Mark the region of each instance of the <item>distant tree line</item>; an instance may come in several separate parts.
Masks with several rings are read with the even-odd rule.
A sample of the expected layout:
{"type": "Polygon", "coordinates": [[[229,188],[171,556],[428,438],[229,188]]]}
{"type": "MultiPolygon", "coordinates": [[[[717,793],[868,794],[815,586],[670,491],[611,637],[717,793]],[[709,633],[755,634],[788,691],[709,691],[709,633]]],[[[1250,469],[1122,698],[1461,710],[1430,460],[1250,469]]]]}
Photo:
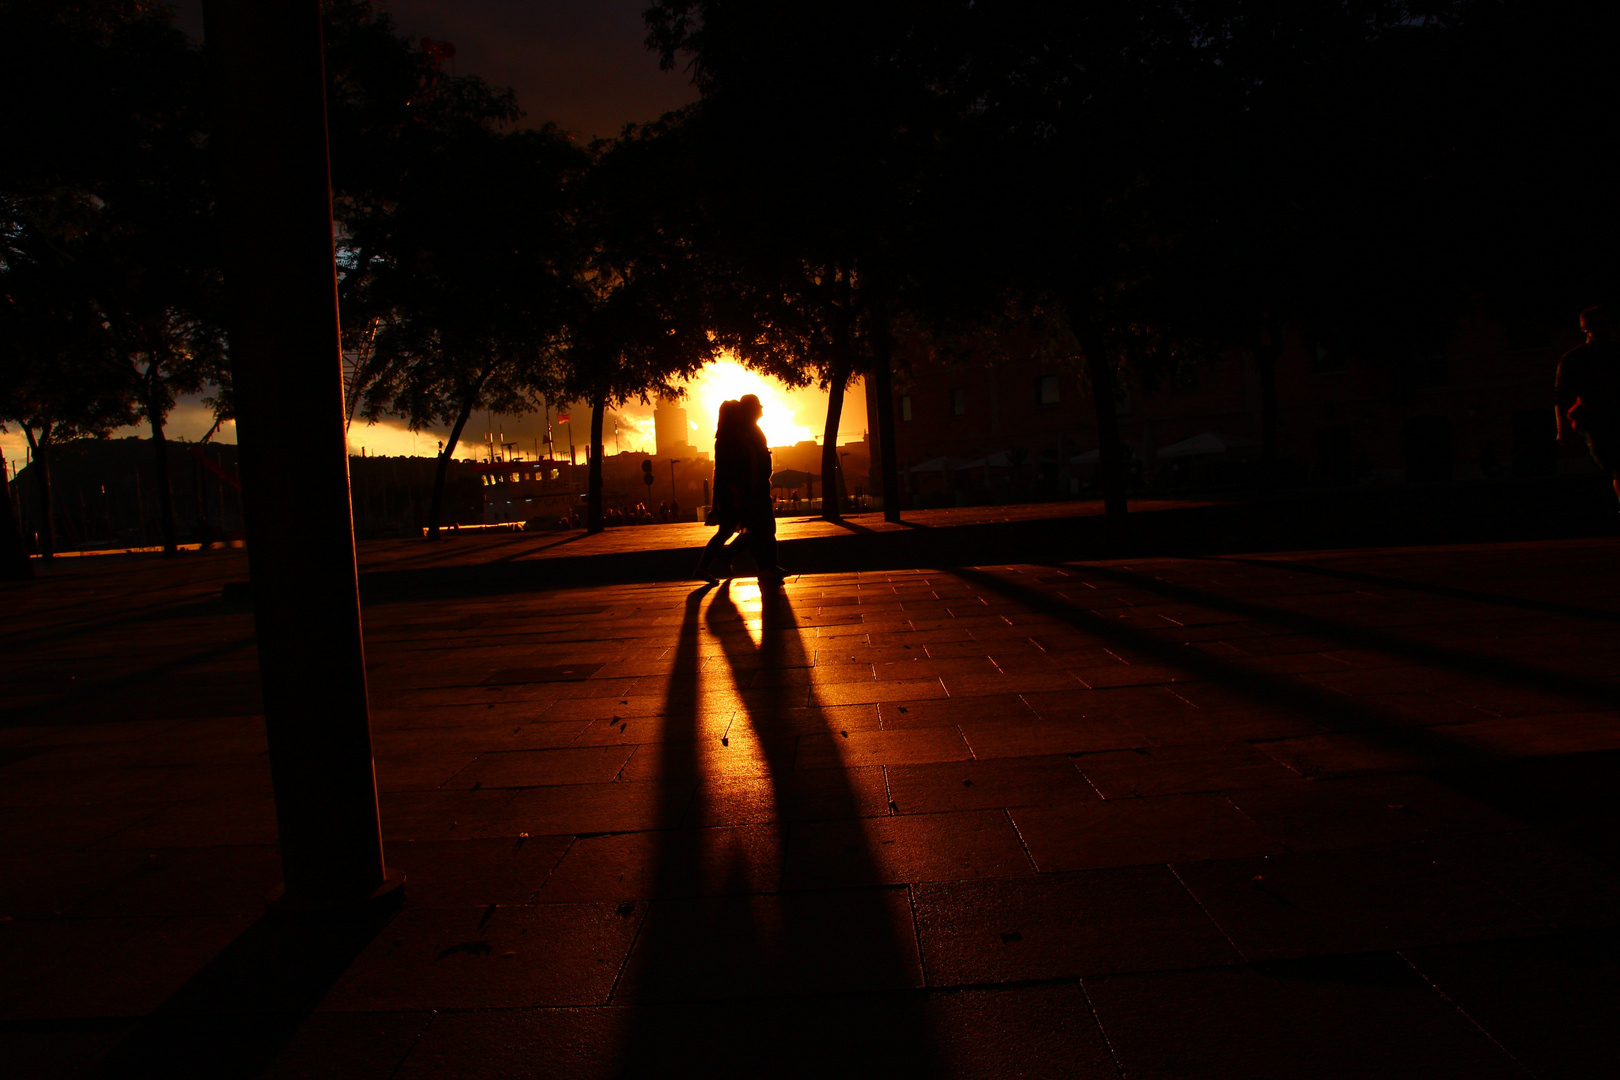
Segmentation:
{"type": "MultiPolygon", "coordinates": [[[[543,401],[585,400],[592,408],[588,527],[601,528],[602,416],[631,399],[677,394],[679,382],[723,350],[793,385],[820,384],[830,392],[822,475],[834,477],[844,387],[863,376],[877,421],[887,514],[898,514],[891,380],[917,359],[1030,355],[1081,380],[1096,406],[1102,488],[1111,520],[1125,515],[1125,456],[1115,409],[1128,386],[1150,390],[1175,367],[1219,354],[1248,356],[1262,394],[1262,459],[1277,459],[1275,364],[1290,331],[1400,360],[1443,338],[1460,313],[1480,306],[1538,326],[1614,294],[1618,213],[1606,161],[1616,93],[1609,70],[1620,10],[1542,0],[897,0],[781,5],[738,0],[657,0],[646,9],[649,47],[696,82],[694,105],[585,147],[551,124],[525,124],[512,93],[446,70],[452,45],[405,38],[370,0],[325,0],[328,102],[348,415],[447,427],[428,526],[437,535],[445,469],[474,410],[527,411],[543,401]]],[[[160,501],[167,493],[164,424],[178,396],[206,389],[220,419],[230,416],[229,344],[219,329],[206,56],[173,26],[169,8],[143,0],[0,0],[0,31],[14,44],[0,92],[0,424],[23,431],[42,475],[40,519],[50,522],[50,447],[140,421],[151,428],[160,501]]],[[[1,523],[0,558],[15,574],[27,564],[13,523],[1,523]]],[[[165,548],[176,548],[172,507],[159,509],[165,548]]],[[[839,515],[838,484],[827,483],[826,516],[839,515]]]]}

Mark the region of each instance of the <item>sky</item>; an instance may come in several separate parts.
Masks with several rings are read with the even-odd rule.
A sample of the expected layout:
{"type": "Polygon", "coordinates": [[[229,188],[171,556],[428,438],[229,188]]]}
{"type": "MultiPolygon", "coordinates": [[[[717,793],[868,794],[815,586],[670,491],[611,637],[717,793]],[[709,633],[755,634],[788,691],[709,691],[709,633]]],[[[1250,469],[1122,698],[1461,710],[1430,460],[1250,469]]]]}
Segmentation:
{"type": "MultiPolygon", "coordinates": [[[[750,371],[734,361],[722,359],[685,385],[687,396],[676,404],[687,412],[689,442],[698,450],[711,451],[719,403],[751,392],[760,397],[764,411],[760,423],[772,447],[808,440],[822,441],[828,395],[815,387],[794,389],[750,371]]],[[[487,433],[506,443],[516,443],[519,454],[544,454],[545,416],[540,413],[519,417],[479,412],[470,421],[455,454],[457,458],[486,456],[487,433]]],[[[358,417],[349,429],[350,453],[385,456],[432,455],[444,433],[440,428],[412,433],[401,423],[386,420],[371,426],[358,417]]],[[[651,452],[654,447],[653,404],[631,403],[610,412],[604,423],[604,452],[651,452]]],[[[578,402],[551,407],[553,439],[559,454],[566,456],[570,429],[581,460],[589,434],[589,410],[578,402]],[[556,422],[559,412],[571,418],[566,427],[556,422]]],[[[838,442],[860,441],[866,434],[865,387],[856,380],[845,393],[838,442]]]]}
{"type": "MultiPolygon", "coordinates": [[[[390,13],[400,31],[411,38],[429,37],[455,45],[454,73],[480,76],[490,84],[513,87],[530,123],[552,121],[584,139],[617,136],[625,123],[650,121],[695,99],[688,77],[681,71],[660,72],[656,55],[645,49],[644,0],[380,0],[376,5],[390,13]]],[[[176,0],[177,23],[195,38],[202,37],[202,0],[176,0]]]]}
{"type": "MultiPolygon", "coordinates": [[[[402,32],[455,44],[454,71],[513,87],[530,124],[549,120],[585,139],[615,136],[626,123],[649,121],[696,98],[684,71],[660,72],[656,56],[644,47],[643,0],[386,0],[378,5],[390,12],[402,32]]],[[[712,445],[714,416],[720,401],[749,391],[759,395],[767,411],[761,422],[773,446],[822,435],[827,395],[814,389],[793,391],[725,362],[710,369],[715,377],[690,383],[686,403],[694,446],[704,450],[712,445]]],[[[351,453],[433,455],[443,431],[410,432],[403,424],[387,421],[369,426],[357,418],[349,432],[351,453]]],[[[531,454],[545,430],[544,417],[489,417],[485,413],[470,423],[457,457],[482,453],[486,428],[493,428],[531,454]]],[[[652,406],[636,402],[617,411],[620,449],[628,451],[653,448],[652,406]]],[[[212,424],[212,415],[199,400],[187,399],[172,412],[166,430],[172,439],[199,439],[212,424]]],[[[857,382],[847,397],[838,441],[859,441],[865,430],[864,392],[857,382]]],[[[181,0],[175,4],[178,24],[195,38],[202,38],[201,0],[181,0]]],[[[25,457],[22,433],[14,429],[0,435],[6,462],[19,465],[25,457]]],[[[578,427],[576,445],[588,441],[588,415],[584,409],[570,409],[578,427]]],[[[613,423],[605,427],[605,452],[614,453],[613,423]]],[[[214,438],[234,443],[234,425],[228,424],[214,438]]],[[[566,429],[553,424],[554,439],[566,451],[566,429]]],[[[114,436],[150,434],[144,427],[115,431],[114,436]]]]}

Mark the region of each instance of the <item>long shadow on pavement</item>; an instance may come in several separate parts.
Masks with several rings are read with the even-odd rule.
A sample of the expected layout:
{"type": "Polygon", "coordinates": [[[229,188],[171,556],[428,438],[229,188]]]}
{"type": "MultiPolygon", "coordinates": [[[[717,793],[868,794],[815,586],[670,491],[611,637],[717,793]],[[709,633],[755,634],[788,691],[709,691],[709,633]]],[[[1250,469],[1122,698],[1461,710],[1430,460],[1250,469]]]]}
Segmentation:
{"type": "Polygon", "coordinates": [[[398,911],[397,904],[376,905],[358,914],[315,921],[288,921],[266,914],[121,1040],[90,1071],[93,1080],[127,1080],[134,1077],[161,1077],[165,1080],[243,1080],[259,1076],[289,1042],[333,984],[398,911]]]}
{"type": "Polygon", "coordinates": [[[1539,613],[1609,622],[1620,622],[1620,611],[1606,610],[1503,594],[1414,581],[1357,571],[1326,567],[1308,562],[1268,560],[1227,556],[1219,558],[1218,562],[1236,563],[1268,569],[1295,572],[1473,602],[1518,608],[1539,613]]]}
{"type": "MultiPolygon", "coordinates": [[[[1304,634],[1335,640],[1352,647],[1369,649],[1460,672],[1467,675],[1585,699],[1603,708],[1620,708],[1620,685],[1553,671],[1498,656],[1485,656],[1405,638],[1375,628],[1349,625],[1315,615],[1239,599],[1200,589],[1170,583],[1149,575],[1113,567],[1086,565],[1083,573],[1147,591],[1175,600],[1281,625],[1304,634]]],[[[1070,573],[1074,568],[1049,563],[1050,568],[1070,573]]]]}
{"type": "MultiPolygon", "coordinates": [[[[659,795],[656,822],[658,841],[653,868],[652,905],[638,937],[641,955],[636,961],[656,979],[679,980],[683,962],[681,943],[685,930],[663,901],[685,895],[692,886],[702,864],[701,836],[684,826],[688,803],[703,774],[698,756],[700,668],[702,663],[699,645],[701,603],[712,586],[705,585],[688,594],[677,641],[672,673],[668,684],[658,756],[659,795]]],[[[716,1058],[716,1029],[710,1026],[684,1032],[644,1003],[632,1015],[623,1053],[628,1065],[621,1075],[628,1077],[664,1075],[676,1058],[695,1064],[716,1058]]]]}
{"type": "MultiPolygon", "coordinates": [[[[0,632],[0,646],[11,646],[17,649],[37,649],[44,645],[78,641],[87,635],[102,633],[130,626],[220,614],[223,608],[216,594],[210,593],[203,596],[177,600],[162,599],[147,605],[105,616],[95,616],[50,624],[41,629],[25,619],[18,623],[19,629],[11,632],[0,632]]],[[[129,594],[125,597],[146,595],[163,596],[173,590],[166,586],[129,594]]]]}
{"type": "Polygon", "coordinates": [[[775,835],[751,837],[754,844],[773,844],[784,866],[792,856],[792,830],[812,798],[818,827],[838,835],[819,838],[818,849],[838,852],[840,887],[817,891],[763,890],[737,885],[750,875],[739,850],[703,852],[702,845],[724,830],[673,829],[662,833],[654,900],[626,978],[639,1015],[632,1026],[629,1075],[846,1076],[939,1076],[920,993],[921,980],[905,889],[882,887],[860,816],[858,802],[842,769],[824,770],[808,797],[795,770],[795,751],[806,686],[781,672],[807,670],[811,666],[786,592],[768,589],[761,597],[758,646],[727,586],[722,586],[708,606],[704,623],[720,642],[747,718],[729,725],[729,753],[754,759],[751,774],[763,763],[772,807],[735,805],[760,793],[757,775],[702,775],[704,757],[684,735],[709,737],[696,711],[698,644],[694,617],[702,589],[689,598],[669,696],[661,772],[670,796],[663,808],[672,820],[679,818],[693,780],[703,785],[694,805],[702,817],[773,823],[775,835]],[[749,687],[758,671],[766,686],[749,687]]]}
{"type": "MultiPolygon", "coordinates": [[[[158,692],[157,684],[190,668],[254,647],[253,636],[228,641],[157,664],[98,681],[84,681],[66,693],[42,702],[0,710],[0,728],[40,724],[98,723],[166,718],[176,714],[177,696],[203,697],[195,686],[187,686],[178,693],[170,686],[158,692]]],[[[243,716],[256,712],[259,690],[256,672],[246,672],[226,680],[250,703],[241,708],[243,716]]],[[[212,715],[206,703],[189,715],[212,715]]]]}
{"type": "Polygon", "coordinates": [[[558,548],[588,538],[591,534],[582,530],[576,530],[567,536],[549,543],[531,543],[491,561],[502,562],[511,562],[531,556],[538,551],[558,548]]]}
{"type": "MultiPolygon", "coordinates": [[[[1412,757],[1411,771],[1425,771],[1440,781],[1526,823],[1563,829],[1590,851],[1613,859],[1620,855],[1614,836],[1620,823],[1620,800],[1613,779],[1619,754],[1612,752],[1573,753],[1515,760],[1452,738],[1441,728],[1416,726],[1381,708],[1332,691],[1234,665],[1203,652],[1092,614],[1057,597],[982,570],[961,568],[952,573],[1044,615],[1236,691],[1259,705],[1277,706],[1310,717],[1327,728],[1412,757]]],[[[1617,691],[1604,684],[1417,643],[1315,617],[1221,597],[1116,569],[1086,565],[1083,572],[1122,581],[1172,597],[1294,626],[1314,634],[1408,655],[1486,678],[1493,677],[1613,702],[1617,691]]],[[[1053,566],[1068,574],[1077,568],[1053,566]]]]}

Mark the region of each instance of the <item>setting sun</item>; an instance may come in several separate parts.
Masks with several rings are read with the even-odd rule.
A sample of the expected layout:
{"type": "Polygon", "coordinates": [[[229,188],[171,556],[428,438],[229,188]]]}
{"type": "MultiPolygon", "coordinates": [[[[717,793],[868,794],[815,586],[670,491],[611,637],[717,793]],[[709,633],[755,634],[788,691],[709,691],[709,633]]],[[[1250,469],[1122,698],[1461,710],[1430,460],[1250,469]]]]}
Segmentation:
{"type": "Polygon", "coordinates": [[[736,361],[727,359],[711,363],[687,384],[687,409],[694,428],[711,438],[719,407],[723,401],[737,399],[746,394],[757,395],[764,411],[759,423],[770,446],[786,446],[816,437],[811,427],[797,422],[796,410],[785,387],[778,381],[751,371],[736,361]]]}

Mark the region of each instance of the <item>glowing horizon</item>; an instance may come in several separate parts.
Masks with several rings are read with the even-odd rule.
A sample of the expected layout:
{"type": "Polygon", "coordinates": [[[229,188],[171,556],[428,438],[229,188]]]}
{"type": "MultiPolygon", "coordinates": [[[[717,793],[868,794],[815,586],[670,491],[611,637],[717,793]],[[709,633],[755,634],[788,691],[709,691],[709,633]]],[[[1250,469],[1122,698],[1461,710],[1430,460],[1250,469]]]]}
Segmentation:
{"type": "Polygon", "coordinates": [[[771,447],[786,446],[816,438],[815,430],[796,421],[798,411],[790,400],[788,388],[778,380],[750,370],[734,359],[727,358],[711,362],[685,384],[689,426],[697,433],[707,433],[711,439],[719,408],[724,401],[737,399],[749,393],[759,397],[763,411],[759,424],[771,447]],[[693,420],[692,412],[697,412],[699,419],[693,420]]]}
{"type": "MultiPolygon", "coordinates": [[[[711,451],[718,404],[750,392],[759,396],[765,411],[761,424],[773,448],[809,440],[820,441],[828,395],[815,387],[789,388],[773,378],[752,372],[728,356],[707,367],[684,384],[685,396],[678,404],[688,410],[689,440],[697,451],[711,451]]],[[[377,457],[433,457],[447,430],[432,424],[414,433],[398,418],[388,416],[373,424],[357,416],[346,432],[349,453],[377,457]]],[[[483,460],[488,454],[484,428],[491,425],[526,458],[546,454],[544,412],[491,416],[480,410],[465,429],[453,455],[458,460],[483,460]]],[[[653,451],[653,405],[632,400],[611,412],[603,434],[606,453],[653,451]],[[621,435],[615,447],[613,418],[618,420],[621,435]]],[[[590,410],[584,402],[552,403],[550,409],[558,456],[566,459],[571,433],[581,462],[589,435],[590,410]],[[558,423],[557,414],[572,412],[573,425],[558,423]]],[[[198,394],[183,396],[168,418],[167,432],[169,439],[180,442],[198,440],[213,424],[213,413],[198,394]]],[[[866,419],[864,387],[858,378],[848,388],[838,440],[840,444],[861,441],[866,419]]],[[[0,434],[8,469],[19,468],[30,458],[22,432],[14,424],[0,434]]],[[[215,444],[235,444],[235,423],[227,422],[214,437],[215,444]]],[[[150,437],[145,424],[115,430],[111,437],[150,437]]]]}

